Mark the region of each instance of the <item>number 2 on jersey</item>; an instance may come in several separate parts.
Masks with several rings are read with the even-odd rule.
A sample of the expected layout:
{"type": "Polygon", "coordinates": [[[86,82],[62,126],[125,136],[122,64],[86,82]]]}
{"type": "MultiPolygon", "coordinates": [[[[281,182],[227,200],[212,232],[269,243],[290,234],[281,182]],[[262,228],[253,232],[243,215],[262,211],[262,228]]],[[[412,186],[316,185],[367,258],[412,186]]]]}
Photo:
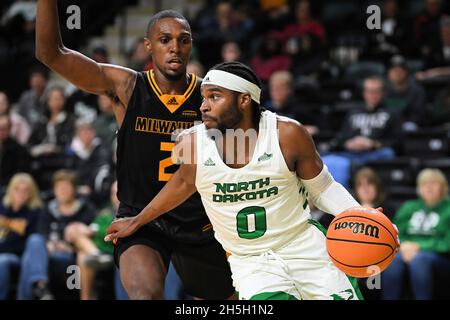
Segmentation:
{"type": "MultiPolygon", "coordinates": [[[[169,157],[164,159],[159,162],[159,171],[158,180],[162,182],[166,182],[170,180],[170,178],[174,175],[171,173],[167,173],[165,172],[166,168],[171,166],[174,165],[174,164],[170,156],[169,157]]],[[[161,142],[160,149],[160,151],[172,152],[173,149],[175,145],[175,143],[168,142],[161,142]]]]}
{"type": "Polygon", "coordinates": [[[239,237],[246,239],[255,239],[263,236],[267,230],[266,213],[265,208],[256,206],[250,206],[252,207],[247,207],[239,211],[236,217],[237,230],[239,237]]]}

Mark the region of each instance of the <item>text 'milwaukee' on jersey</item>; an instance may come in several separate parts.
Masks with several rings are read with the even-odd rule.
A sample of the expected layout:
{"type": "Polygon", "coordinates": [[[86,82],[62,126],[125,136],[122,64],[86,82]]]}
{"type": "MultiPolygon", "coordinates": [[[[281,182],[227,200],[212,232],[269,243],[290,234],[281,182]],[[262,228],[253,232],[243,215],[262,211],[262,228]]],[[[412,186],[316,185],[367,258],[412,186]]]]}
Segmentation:
{"type": "MultiPolygon", "coordinates": [[[[117,163],[118,197],[121,202],[134,208],[143,209],[160,191],[178,168],[171,160],[171,152],[175,143],[171,138],[174,131],[178,129],[187,129],[193,126],[195,121],[201,121],[201,113],[199,109],[201,104],[200,86],[201,82],[194,74],[189,75],[189,85],[183,95],[173,95],[163,94],[155,80],[153,70],[138,73],[135,87],[127,109],[123,124],[118,132],[117,163]]],[[[183,222],[199,220],[205,220],[206,216],[199,196],[197,192],[183,204],[166,215],[183,222]]]]}
{"type": "Polygon", "coordinates": [[[234,255],[247,255],[260,254],[270,249],[275,250],[291,242],[307,224],[310,215],[306,190],[295,173],[290,171],[286,163],[280,147],[277,129],[278,116],[272,112],[264,111],[261,117],[258,136],[254,152],[251,161],[245,166],[236,170],[226,165],[219,154],[216,144],[207,134],[206,128],[203,124],[195,127],[197,143],[197,162],[196,185],[209,218],[214,228],[216,238],[221,243],[225,250],[234,255]]]}

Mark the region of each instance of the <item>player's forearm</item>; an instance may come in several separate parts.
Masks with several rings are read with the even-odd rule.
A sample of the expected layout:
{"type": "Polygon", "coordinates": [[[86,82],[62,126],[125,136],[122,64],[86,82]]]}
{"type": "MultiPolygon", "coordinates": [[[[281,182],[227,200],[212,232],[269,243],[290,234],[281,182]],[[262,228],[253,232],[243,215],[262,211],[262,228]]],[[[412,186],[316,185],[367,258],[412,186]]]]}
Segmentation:
{"type": "Polygon", "coordinates": [[[314,205],[321,210],[336,216],[346,210],[351,208],[361,206],[346,189],[340,184],[336,182],[328,171],[327,167],[325,165],[322,172],[316,177],[310,180],[302,180],[302,182],[310,195],[311,195],[314,205]]]}
{"type": "Polygon", "coordinates": [[[328,188],[317,197],[313,200],[316,207],[323,211],[331,214],[335,216],[351,208],[357,207],[361,206],[347,190],[340,184],[334,181],[328,188]]]}
{"type": "Polygon", "coordinates": [[[182,178],[180,173],[178,171],[158,194],[141,212],[137,217],[139,225],[143,225],[155,219],[165,213],[168,212],[177,207],[188,199],[196,190],[194,185],[187,182],[182,178]]]}
{"type": "Polygon", "coordinates": [[[61,38],[57,5],[57,0],[38,0],[37,3],[36,30],[36,57],[45,64],[50,64],[58,55],[62,54],[64,47],[61,38]]]}

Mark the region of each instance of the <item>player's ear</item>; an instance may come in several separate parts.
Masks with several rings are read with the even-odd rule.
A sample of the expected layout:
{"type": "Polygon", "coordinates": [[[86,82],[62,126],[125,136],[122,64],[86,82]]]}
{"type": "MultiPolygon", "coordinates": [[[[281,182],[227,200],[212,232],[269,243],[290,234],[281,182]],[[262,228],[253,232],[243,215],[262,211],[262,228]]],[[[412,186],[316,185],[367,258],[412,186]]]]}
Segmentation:
{"type": "Polygon", "coordinates": [[[247,108],[245,107],[251,106],[252,102],[251,95],[247,93],[244,93],[240,95],[239,99],[239,103],[242,108],[247,108]]]}
{"type": "Polygon", "coordinates": [[[144,37],[144,45],[146,49],[149,54],[152,54],[152,50],[151,41],[146,37],[144,37]]]}

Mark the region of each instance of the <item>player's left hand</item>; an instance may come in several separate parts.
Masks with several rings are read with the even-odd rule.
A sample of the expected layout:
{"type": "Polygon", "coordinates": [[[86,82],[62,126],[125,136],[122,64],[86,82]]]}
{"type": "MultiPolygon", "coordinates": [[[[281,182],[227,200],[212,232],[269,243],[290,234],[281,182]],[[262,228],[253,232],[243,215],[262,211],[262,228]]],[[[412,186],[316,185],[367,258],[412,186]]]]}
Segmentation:
{"type": "Polygon", "coordinates": [[[105,242],[113,241],[113,242],[119,238],[124,238],[129,236],[136,232],[141,226],[138,220],[134,217],[127,218],[123,218],[113,221],[109,227],[106,233],[104,240],[105,242]]]}

